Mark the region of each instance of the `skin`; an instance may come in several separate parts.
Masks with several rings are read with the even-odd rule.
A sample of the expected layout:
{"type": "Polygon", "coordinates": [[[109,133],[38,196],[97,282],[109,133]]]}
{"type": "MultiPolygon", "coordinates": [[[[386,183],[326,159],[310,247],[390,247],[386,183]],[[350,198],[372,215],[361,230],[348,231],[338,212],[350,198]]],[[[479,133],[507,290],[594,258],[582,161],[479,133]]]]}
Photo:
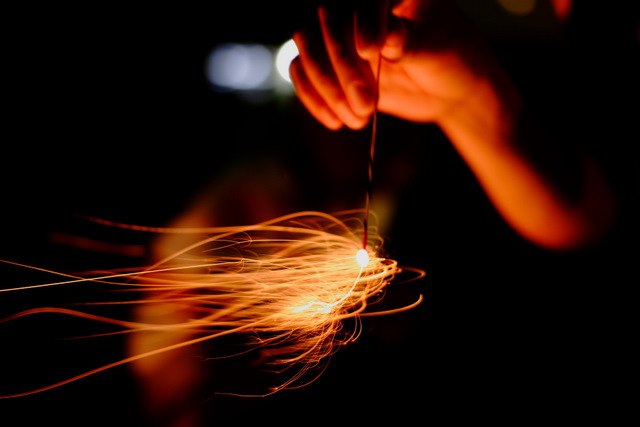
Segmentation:
{"type": "Polygon", "coordinates": [[[587,153],[544,134],[524,123],[534,123],[526,103],[482,38],[454,7],[452,2],[433,0],[406,0],[390,4],[388,0],[363,2],[355,10],[337,6],[319,8],[317,22],[293,35],[300,54],[291,64],[290,73],[299,98],[312,115],[329,129],[337,130],[345,126],[357,130],[366,126],[376,106],[376,80],[374,75],[378,58],[382,58],[377,107],[381,112],[411,121],[438,124],[475,175],[489,198],[507,222],[526,239],[548,249],[562,250],[579,248],[598,240],[607,232],[614,218],[615,202],[611,189],[595,160],[587,153]],[[564,190],[568,187],[567,176],[579,176],[578,188],[570,195],[564,190]],[[575,171],[558,170],[562,164],[575,164],[575,171]],[[561,157],[567,162],[550,161],[561,157]]]}

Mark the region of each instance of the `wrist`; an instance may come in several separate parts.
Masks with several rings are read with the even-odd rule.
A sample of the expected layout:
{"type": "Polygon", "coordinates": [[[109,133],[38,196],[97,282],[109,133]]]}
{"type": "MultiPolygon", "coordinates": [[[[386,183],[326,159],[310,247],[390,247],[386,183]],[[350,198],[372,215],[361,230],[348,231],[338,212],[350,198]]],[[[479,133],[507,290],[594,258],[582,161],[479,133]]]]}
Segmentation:
{"type": "Polygon", "coordinates": [[[437,119],[436,123],[455,145],[467,141],[472,141],[476,144],[482,140],[482,144],[499,145],[509,145],[514,142],[515,126],[522,112],[522,100],[519,92],[503,70],[497,68],[491,72],[479,78],[474,87],[465,98],[449,109],[437,119]]]}

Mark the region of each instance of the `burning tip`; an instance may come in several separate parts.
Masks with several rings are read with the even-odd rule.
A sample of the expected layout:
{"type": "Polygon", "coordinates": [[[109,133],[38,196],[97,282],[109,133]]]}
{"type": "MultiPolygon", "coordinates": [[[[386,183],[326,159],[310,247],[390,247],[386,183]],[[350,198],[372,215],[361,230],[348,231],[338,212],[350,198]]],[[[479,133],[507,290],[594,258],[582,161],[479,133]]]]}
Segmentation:
{"type": "Polygon", "coordinates": [[[357,253],[355,257],[357,263],[361,268],[365,268],[369,263],[369,257],[368,252],[364,249],[360,249],[357,253]]]}

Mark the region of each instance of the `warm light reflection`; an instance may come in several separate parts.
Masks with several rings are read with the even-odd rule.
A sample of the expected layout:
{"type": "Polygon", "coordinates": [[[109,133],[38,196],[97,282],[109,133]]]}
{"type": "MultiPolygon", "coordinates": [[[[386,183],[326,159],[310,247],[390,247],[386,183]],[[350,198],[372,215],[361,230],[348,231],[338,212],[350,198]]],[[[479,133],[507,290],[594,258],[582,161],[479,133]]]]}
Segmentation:
{"type": "MultiPolygon", "coordinates": [[[[290,369],[288,378],[269,390],[269,394],[290,386],[300,380],[307,370],[318,367],[342,345],[352,341],[360,334],[359,323],[349,332],[343,326],[343,319],[392,313],[415,307],[421,300],[402,308],[376,312],[365,311],[372,301],[381,298],[383,290],[401,270],[396,262],[376,254],[382,243],[373,226],[368,231],[368,249],[362,249],[362,225],[358,214],[350,212],[335,216],[318,212],[300,212],[255,225],[211,228],[150,228],[96,221],[107,225],[159,233],[187,233],[207,236],[149,267],[89,275],[85,277],[66,275],[63,281],[1,291],[6,292],[45,286],[60,286],[71,283],[105,283],[124,290],[138,290],[152,296],[143,299],[123,300],[117,304],[165,307],[170,304],[176,307],[188,307],[191,314],[188,320],[171,323],[164,319],[156,323],[143,323],[97,316],[87,312],[51,307],[37,308],[21,312],[0,321],[4,322],[29,315],[48,313],[64,314],[116,325],[121,328],[120,333],[142,333],[152,331],[184,331],[186,338],[182,341],[148,350],[57,383],[32,390],[18,390],[6,398],[32,394],[59,386],[116,366],[231,334],[239,334],[245,337],[249,351],[258,349],[266,364],[290,369]]],[[[425,273],[410,269],[418,273],[416,279],[425,273]]]]}
{"type": "Polygon", "coordinates": [[[518,16],[522,16],[530,14],[535,8],[538,0],[498,0],[499,4],[507,11],[510,13],[518,16]]]}

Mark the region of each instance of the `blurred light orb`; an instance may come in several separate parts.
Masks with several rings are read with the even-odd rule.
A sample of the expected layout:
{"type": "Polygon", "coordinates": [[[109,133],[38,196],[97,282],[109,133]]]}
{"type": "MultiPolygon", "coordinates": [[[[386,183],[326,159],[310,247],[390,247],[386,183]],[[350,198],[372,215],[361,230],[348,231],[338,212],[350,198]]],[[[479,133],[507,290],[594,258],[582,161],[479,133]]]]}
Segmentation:
{"type": "Polygon", "coordinates": [[[283,44],[282,44],[278,50],[276,57],[275,64],[277,70],[282,79],[289,83],[291,83],[289,72],[289,68],[290,64],[295,57],[298,56],[298,51],[297,47],[292,39],[290,39],[283,44]]]}
{"type": "Polygon", "coordinates": [[[209,81],[218,88],[229,90],[244,90],[261,89],[268,81],[271,74],[273,59],[270,51],[264,46],[256,44],[244,44],[226,43],[218,46],[211,52],[206,62],[206,74],[209,81]]]}
{"type": "Polygon", "coordinates": [[[358,265],[362,268],[366,268],[369,263],[370,260],[369,255],[366,249],[360,249],[357,253],[355,258],[358,265]]]}
{"type": "Polygon", "coordinates": [[[497,0],[500,4],[505,10],[514,15],[521,16],[527,15],[531,13],[535,9],[536,5],[536,0],[497,0]]]}

